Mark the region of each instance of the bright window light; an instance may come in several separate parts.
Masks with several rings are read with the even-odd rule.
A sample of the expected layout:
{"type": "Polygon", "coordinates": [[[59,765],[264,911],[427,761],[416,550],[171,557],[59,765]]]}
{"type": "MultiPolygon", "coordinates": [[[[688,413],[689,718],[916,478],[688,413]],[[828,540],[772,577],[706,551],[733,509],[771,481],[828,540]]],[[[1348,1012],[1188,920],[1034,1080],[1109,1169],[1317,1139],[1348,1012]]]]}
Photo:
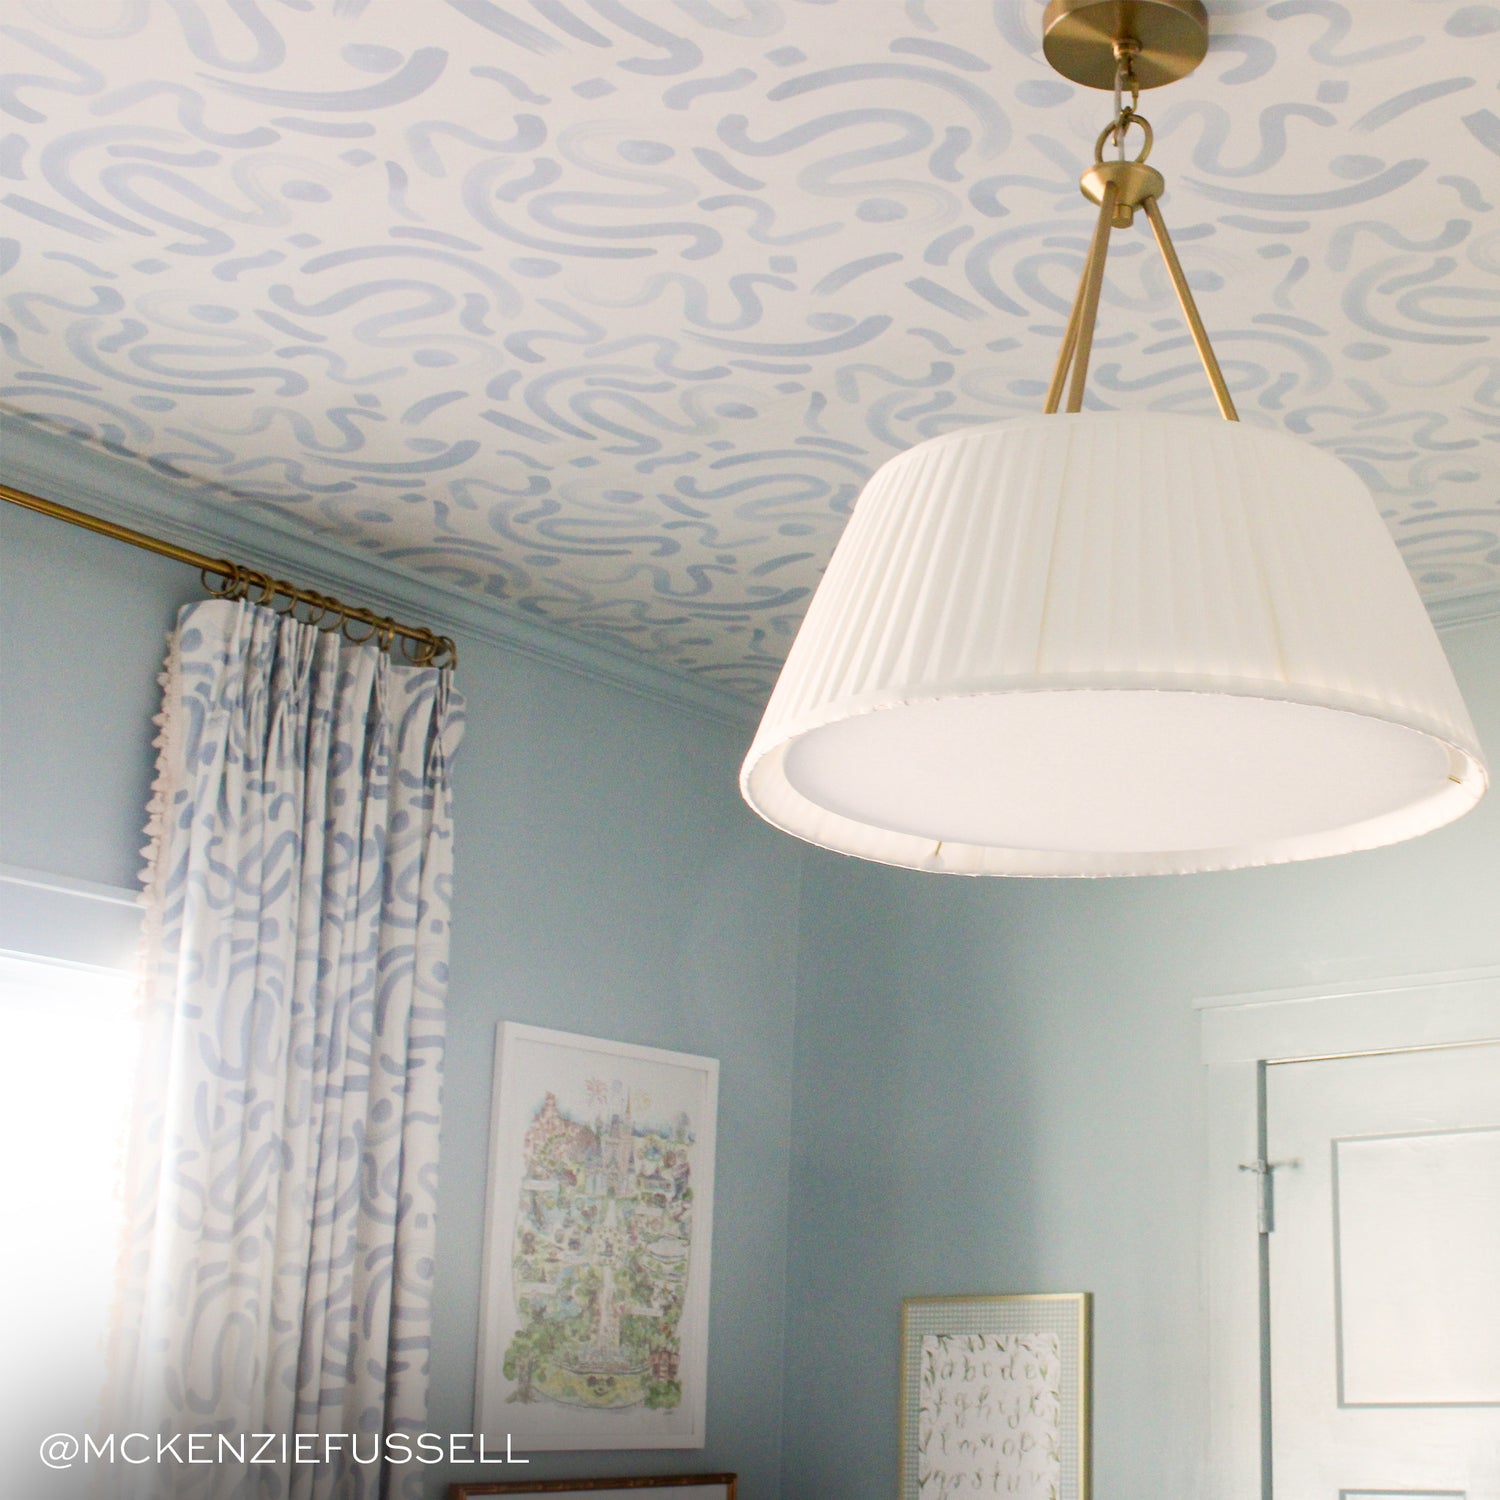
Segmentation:
{"type": "Polygon", "coordinates": [[[0,1128],[7,1143],[4,1232],[0,1237],[0,1327],[5,1330],[4,1408],[21,1436],[36,1428],[33,1444],[52,1431],[100,1432],[107,1338],[124,1222],[121,1184],[125,1131],[133,1092],[138,1036],[133,975],[115,970],[0,953],[0,1032],[6,1043],[5,1084],[0,1090],[0,1128]]]}

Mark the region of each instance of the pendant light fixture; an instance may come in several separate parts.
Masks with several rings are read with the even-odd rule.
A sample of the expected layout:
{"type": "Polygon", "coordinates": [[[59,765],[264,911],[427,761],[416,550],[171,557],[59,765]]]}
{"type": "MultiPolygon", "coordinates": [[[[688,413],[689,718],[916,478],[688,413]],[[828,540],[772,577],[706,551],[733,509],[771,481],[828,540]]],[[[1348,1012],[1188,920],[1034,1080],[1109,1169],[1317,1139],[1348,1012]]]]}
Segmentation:
{"type": "Polygon", "coordinates": [[[1134,110],[1139,91],[1186,76],[1207,52],[1207,14],[1199,0],[1051,0],[1044,15],[1044,51],[1053,68],[1078,83],[1116,90],[1116,108],[1081,183],[1099,213],[1043,415],[954,431],[917,445],[880,467],[861,495],[791,650],[740,775],[744,797],[769,822],[816,845],[888,864],[963,874],[1089,876],[1206,871],[1311,858],[1390,844],[1442,826],[1472,808],[1488,783],[1478,743],[1442,648],[1395,544],[1361,480],[1336,458],[1274,430],[1241,425],[1161,215],[1162,176],[1148,164],[1151,126],[1134,110]],[[1130,224],[1141,211],[1161,253],[1224,420],[1162,412],[1081,412],[1110,231],[1130,224]],[[1124,155],[1131,129],[1144,141],[1134,161],[1124,155]]]}

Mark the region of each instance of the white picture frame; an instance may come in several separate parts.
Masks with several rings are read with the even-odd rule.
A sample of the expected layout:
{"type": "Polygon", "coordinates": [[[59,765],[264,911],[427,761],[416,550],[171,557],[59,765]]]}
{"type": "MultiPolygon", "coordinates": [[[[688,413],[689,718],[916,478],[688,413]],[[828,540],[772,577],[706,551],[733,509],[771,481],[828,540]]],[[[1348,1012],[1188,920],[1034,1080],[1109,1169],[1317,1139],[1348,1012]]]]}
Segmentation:
{"type": "Polygon", "coordinates": [[[709,1306],[718,1078],[718,1062],[712,1059],[504,1021],[497,1028],[475,1402],[476,1431],[506,1436],[514,1453],[705,1446],[709,1306]]]}

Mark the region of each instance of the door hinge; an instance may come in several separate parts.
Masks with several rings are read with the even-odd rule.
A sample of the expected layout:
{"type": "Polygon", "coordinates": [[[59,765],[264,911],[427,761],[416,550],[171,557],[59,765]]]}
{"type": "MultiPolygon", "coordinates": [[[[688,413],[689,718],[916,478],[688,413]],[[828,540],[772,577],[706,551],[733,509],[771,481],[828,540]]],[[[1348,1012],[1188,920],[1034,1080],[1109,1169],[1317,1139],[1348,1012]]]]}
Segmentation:
{"type": "Polygon", "coordinates": [[[1261,1157],[1250,1163],[1240,1164],[1239,1171],[1255,1173],[1257,1193],[1257,1226],[1259,1234],[1268,1234],[1274,1231],[1274,1185],[1273,1174],[1278,1168],[1296,1165],[1293,1161],[1271,1162],[1261,1157]]]}

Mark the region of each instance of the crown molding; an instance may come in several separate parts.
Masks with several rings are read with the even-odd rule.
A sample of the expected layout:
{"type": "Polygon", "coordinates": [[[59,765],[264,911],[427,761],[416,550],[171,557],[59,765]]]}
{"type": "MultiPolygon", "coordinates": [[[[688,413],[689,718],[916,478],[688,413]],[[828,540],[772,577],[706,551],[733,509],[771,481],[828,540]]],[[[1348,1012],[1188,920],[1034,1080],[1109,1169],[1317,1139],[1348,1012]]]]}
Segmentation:
{"type": "MultiPolygon", "coordinates": [[[[14,485],[141,530],[166,533],[168,539],[214,555],[231,555],[250,565],[275,563],[275,571],[294,575],[298,583],[418,620],[459,642],[478,640],[740,731],[755,729],[760,707],[649,662],[519,616],[508,607],[469,590],[418,575],[325,538],[287,527],[269,506],[200,481],[191,487],[143,470],[135,458],[106,451],[93,442],[60,434],[14,413],[0,410],[0,442],[6,479],[14,485]]],[[[1500,618],[1500,588],[1448,594],[1424,601],[1439,631],[1500,618]]]]}
{"type": "Polygon", "coordinates": [[[638,658],[534,622],[473,591],[428,578],[275,520],[273,508],[207,483],[179,484],[141,468],[138,460],[104,450],[92,442],[59,434],[13,413],[0,410],[0,443],[6,481],[17,487],[214,556],[224,556],[293,577],[297,583],[425,624],[456,639],[462,661],[464,643],[477,640],[740,731],[754,730],[759,707],[638,658]]]}
{"type": "Polygon", "coordinates": [[[1488,588],[1424,599],[1428,612],[1438,630],[1451,629],[1500,618],[1500,588],[1488,588]]]}

